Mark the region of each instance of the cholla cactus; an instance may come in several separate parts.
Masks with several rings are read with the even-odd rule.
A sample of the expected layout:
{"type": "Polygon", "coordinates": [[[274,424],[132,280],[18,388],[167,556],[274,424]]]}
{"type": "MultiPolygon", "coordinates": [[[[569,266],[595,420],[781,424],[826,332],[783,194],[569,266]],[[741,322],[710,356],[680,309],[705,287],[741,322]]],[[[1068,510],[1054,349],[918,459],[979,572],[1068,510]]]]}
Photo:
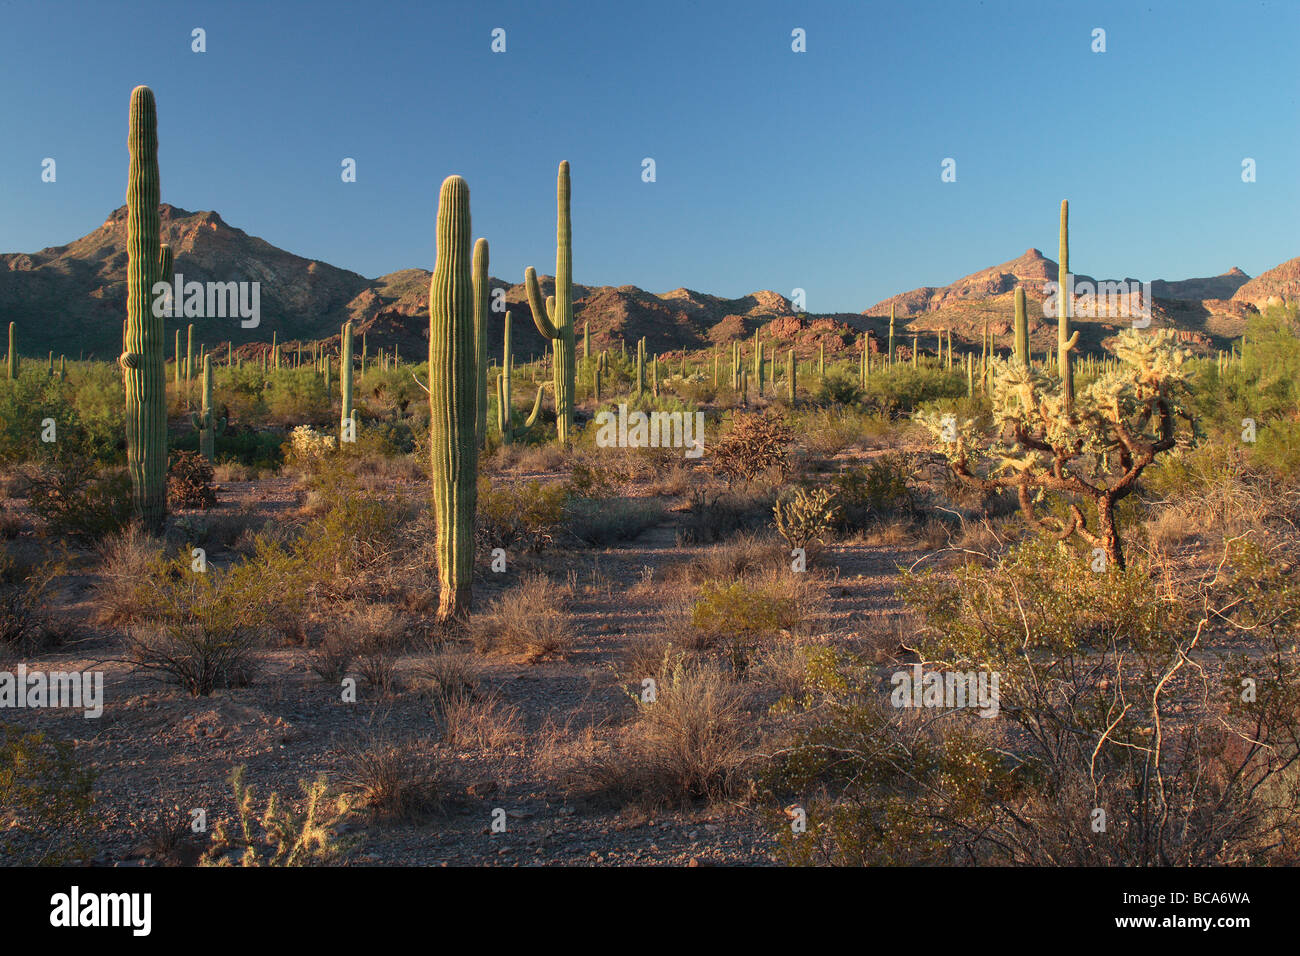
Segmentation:
{"type": "Polygon", "coordinates": [[[1123,569],[1124,560],[1115,513],[1116,503],[1131,494],[1143,469],[1175,443],[1175,417],[1186,416],[1180,400],[1186,391],[1185,361],[1191,353],[1176,346],[1174,333],[1166,329],[1147,333],[1123,329],[1115,348],[1119,363],[1078,394],[1070,412],[1065,384],[1056,372],[995,359],[989,365],[993,380],[992,404],[999,432],[991,438],[981,433],[974,420],[958,421],[955,416],[929,412],[916,418],[936,436],[958,478],[985,491],[1016,488],[1023,515],[1033,525],[1046,528],[1062,540],[1076,534],[1090,545],[1104,551],[1107,561],[1123,569]],[[1098,510],[1097,528],[1089,529],[1076,500],[1070,500],[1070,520],[1049,526],[1035,516],[1035,504],[1050,492],[1094,501],[1098,510]]]}
{"type": "Polygon", "coordinates": [[[803,549],[806,553],[813,544],[824,544],[838,517],[838,508],[835,504],[833,493],[825,489],[810,489],[798,488],[791,493],[778,497],[773,510],[775,527],[791,549],[803,549]]]}
{"type": "Polygon", "coordinates": [[[320,432],[308,425],[301,425],[294,428],[290,434],[290,457],[295,464],[307,466],[319,461],[337,449],[337,440],[335,436],[320,432]]]}

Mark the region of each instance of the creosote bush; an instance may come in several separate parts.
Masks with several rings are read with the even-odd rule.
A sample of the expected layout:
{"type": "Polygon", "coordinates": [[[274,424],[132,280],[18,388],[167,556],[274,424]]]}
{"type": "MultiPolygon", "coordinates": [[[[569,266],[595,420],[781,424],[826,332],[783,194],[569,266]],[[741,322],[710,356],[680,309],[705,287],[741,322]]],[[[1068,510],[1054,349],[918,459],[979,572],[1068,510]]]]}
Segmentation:
{"type": "Polygon", "coordinates": [[[95,775],[75,753],[72,744],[15,726],[0,724],[0,827],[6,834],[0,842],[0,863],[25,866],[65,864],[87,856],[95,823],[93,813],[95,775]]]}

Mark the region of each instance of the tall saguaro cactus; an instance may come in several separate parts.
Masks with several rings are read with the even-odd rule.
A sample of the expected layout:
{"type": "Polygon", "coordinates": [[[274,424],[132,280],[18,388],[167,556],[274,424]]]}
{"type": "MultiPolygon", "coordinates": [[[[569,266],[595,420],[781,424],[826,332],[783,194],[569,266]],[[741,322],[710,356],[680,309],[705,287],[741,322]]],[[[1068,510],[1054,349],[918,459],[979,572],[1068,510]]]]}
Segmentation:
{"type": "Polygon", "coordinates": [[[1029,341],[1025,289],[1021,286],[1017,286],[1014,297],[1015,314],[1014,325],[1014,347],[1016,363],[1024,367],[1029,367],[1029,341]]]}
{"type": "Polygon", "coordinates": [[[557,227],[555,296],[548,298],[543,306],[535,270],[529,266],[525,277],[529,302],[535,324],[542,336],[553,341],[553,376],[558,437],[562,444],[569,441],[573,417],[575,377],[575,335],[572,305],[572,269],[570,207],[570,168],[567,160],[560,162],[557,183],[557,227]]]}
{"type": "Polygon", "coordinates": [[[9,380],[16,380],[19,372],[19,360],[16,345],[16,323],[11,321],[8,326],[7,376],[9,380]]]}
{"type": "Polygon", "coordinates": [[[128,238],[128,293],[126,342],[119,363],[124,373],[128,470],[132,479],[134,511],[144,526],[151,531],[161,531],[166,517],[167,432],[163,319],[152,310],[153,285],[171,271],[171,250],[160,242],[161,223],[156,104],[152,90],[141,85],[131,92],[128,143],[130,157],[127,194],[128,238]]]}
{"type": "Polygon", "coordinates": [[[340,383],[341,399],[340,442],[356,442],[355,425],[353,418],[353,327],[350,320],[342,325],[340,352],[340,383]]]}
{"type": "Polygon", "coordinates": [[[463,178],[453,174],[441,186],[437,219],[437,251],[430,289],[429,377],[431,470],[437,536],[436,549],[440,590],[439,621],[469,613],[474,549],[474,522],[477,500],[476,394],[478,375],[475,362],[474,305],[470,236],[471,228],[469,187],[463,178]]]}
{"type": "Polygon", "coordinates": [[[1057,294],[1058,334],[1058,364],[1063,386],[1062,391],[1063,412],[1069,416],[1074,410],[1074,392],[1073,369],[1070,354],[1077,347],[1079,336],[1077,330],[1071,334],[1069,324],[1070,303],[1067,288],[1069,271],[1068,200],[1062,200],[1060,214],[1058,287],[1057,294]]]}
{"type": "Polygon", "coordinates": [[[489,247],[486,238],[478,238],[473,247],[472,275],[474,310],[475,363],[477,371],[475,427],[477,447],[482,448],[486,439],[487,407],[488,403],[487,388],[487,326],[490,292],[488,271],[489,267],[489,247]]]}

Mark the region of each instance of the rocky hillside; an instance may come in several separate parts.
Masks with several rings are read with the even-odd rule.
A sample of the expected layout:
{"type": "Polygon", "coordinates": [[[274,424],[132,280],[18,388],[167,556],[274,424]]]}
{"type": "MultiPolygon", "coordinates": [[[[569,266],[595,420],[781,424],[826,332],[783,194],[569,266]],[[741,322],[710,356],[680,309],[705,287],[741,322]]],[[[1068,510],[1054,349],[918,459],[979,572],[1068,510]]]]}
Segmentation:
{"type": "Polygon", "coordinates": [[[1300,298],[1300,257],[1296,257],[1263,273],[1240,286],[1232,296],[1234,302],[1249,304],[1257,309],[1265,307],[1271,299],[1281,299],[1289,301],[1300,298]]]}
{"type": "MultiPolygon", "coordinates": [[[[590,322],[593,349],[632,346],[643,335],[651,352],[666,353],[707,348],[749,336],[761,325],[783,348],[792,347],[806,355],[824,347],[830,355],[853,347],[858,333],[871,330],[877,348],[886,340],[890,307],[897,308],[899,342],[910,345],[912,332],[921,333],[920,345],[933,351],[936,332],[951,329],[955,345],[977,347],[986,326],[1000,341],[1010,333],[1012,290],[1023,284],[1031,299],[1031,335],[1035,351],[1054,346],[1054,321],[1041,315],[1045,283],[1057,277],[1057,263],[1031,248],[1020,257],[938,287],[923,287],[888,298],[859,314],[795,315],[787,298],[766,290],[731,300],[682,288],[657,295],[634,286],[574,286],[578,334],[590,322]]],[[[242,329],[237,319],[166,319],[168,334],[194,320],[200,340],[211,346],[229,340],[250,350],[275,334],[281,342],[336,339],[341,324],[351,318],[371,349],[398,347],[404,356],[416,358],[426,350],[429,271],[409,268],[374,279],[289,253],[228,224],[215,212],[191,212],[165,204],[161,207],[163,239],[175,250],[175,268],[187,281],[260,282],[261,326],[242,329]]],[[[33,253],[0,255],[0,322],[18,322],[21,350],[29,354],[58,353],[108,358],[118,353],[126,298],[126,222],[124,206],[113,212],[101,227],[70,244],[33,253]]],[[[1238,268],[1212,278],[1153,282],[1156,326],[1174,326],[1203,351],[1225,346],[1228,337],[1240,334],[1247,315],[1273,297],[1300,298],[1300,261],[1298,257],[1252,280],[1238,268]]],[[[492,278],[493,289],[503,289],[512,316],[516,355],[523,361],[548,347],[533,325],[523,285],[492,278]]],[[[1102,348],[1120,326],[1116,321],[1077,319],[1086,348],[1102,348]]],[[[543,295],[553,292],[553,279],[542,276],[543,295]]]]}

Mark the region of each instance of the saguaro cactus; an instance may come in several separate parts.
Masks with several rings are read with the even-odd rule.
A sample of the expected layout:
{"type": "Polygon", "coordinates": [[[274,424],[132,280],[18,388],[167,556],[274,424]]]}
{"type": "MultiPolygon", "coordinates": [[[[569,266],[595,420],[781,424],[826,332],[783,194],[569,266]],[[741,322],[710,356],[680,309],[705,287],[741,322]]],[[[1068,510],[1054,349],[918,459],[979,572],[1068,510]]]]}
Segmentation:
{"type": "Polygon", "coordinates": [[[569,441],[573,417],[575,377],[575,335],[572,305],[572,270],[570,204],[570,168],[567,160],[560,163],[557,181],[557,231],[555,295],[547,299],[543,307],[535,270],[529,266],[525,278],[528,297],[534,321],[542,336],[551,340],[553,348],[553,375],[558,437],[562,444],[569,441]]]}
{"type": "Polygon", "coordinates": [[[474,304],[470,238],[471,226],[469,189],[464,179],[453,174],[441,185],[437,221],[437,251],[430,289],[429,373],[431,472],[437,535],[436,550],[440,588],[439,621],[466,614],[470,608],[474,544],[474,523],[477,501],[477,453],[475,428],[477,373],[475,365],[474,304]]]}
{"type": "Polygon", "coordinates": [[[16,345],[16,323],[11,321],[8,326],[7,376],[9,380],[17,380],[19,369],[19,360],[16,345]]]}
{"type": "Polygon", "coordinates": [[[350,320],[342,325],[341,338],[340,383],[341,399],[340,442],[356,442],[356,437],[353,416],[353,328],[350,320]]]}
{"type": "Polygon", "coordinates": [[[1020,365],[1027,368],[1029,364],[1029,346],[1028,327],[1025,290],[1021,285],[1016,287],[1014,299],[1015,308],[1014,341],[1015,361],[1020,365]]]}
{"type": "Polygon", "coordinates": [[[1062,410],[1067,415],[1072,414],[1074,405],[1074,388],[1071,352],[1077,347],[1079,336],[1077,331],[1071,334],[1069,325],[1070,299],[1067,290],[1069,274],[1068,217],[1068,200],[1062,200],[1060,212],[1058,288],[1057,293],[1058,337],[1058,363],[1063,385],[1062,396],[1062,410]]]}
{"type": "Polygon", "coordinates": [[[887,365],[892,366],[894,361],[895,347],[894,338],[895,340],[895,306],[891,304],[891,311],[888,335],[888,352],[887,365]]]}
{"type": "Polygon", "coordinates": [[[205,355],[202,364],[202,383],[201,412],[191,414],[191,422],[199,434],[200,454],[210,462],[214,460],[215,436],[225,430],[225,419],[217,421],[214,416],[212,395],[213,387],[213,377],[210,355],[205,355]]]}
{"type": "Polygon", "coordinates": [[[160,242],[160,193],[156,106],[153,92],[144,85],[132,90],[129,115],[128,147],[130,156],[127,195],[128,235],[128,292],[126,345],[118,361],[124,373],[127,460],[133,488],[133,506],[138,519],[150,531],[161,531],[166,515],[167,432],[163,319],[152,310],[153,286],[171,270],[171,250],[160,242]]]}
{"type": "Polygon", "coordinates": [[[794,404],[796,400],[797,386],[797,362],[794,349],[790,349],[787,354],[786,367],[786,375],[788,390],[788,398],[790,403],[794,404]]]}
{"type": "Polygon", "coordinates": [[[639,397],[643,395],[645,390],[645,346],[644,337],[638,341],[637,347],[635,377],[636,377],[635,390],[635,394],[639,397]]]}
{"type": "Polygon", "coordinates": [[[512,367],[511,340],[511,312],[507,310],[504,317],[504,326],[502,364],[502,371],[497,380],[498,424],[503,444],[510,444],[512,427],[511,417],[512,409],[511,379],[512,367]]]}
{"type": "Polygon", "coordinates": [[[474,245],[473,251],[472,274],[474,309],[475,361],[477,372],[475,429],[477,447],[482,448],[486,438],[487,408],[488,403],[487,388],[487,368],[488,360],[487,345],[489,302],[490,292],[488,271],[489,267],[489,247],[486,238],[479,238],[474,245]]]}

